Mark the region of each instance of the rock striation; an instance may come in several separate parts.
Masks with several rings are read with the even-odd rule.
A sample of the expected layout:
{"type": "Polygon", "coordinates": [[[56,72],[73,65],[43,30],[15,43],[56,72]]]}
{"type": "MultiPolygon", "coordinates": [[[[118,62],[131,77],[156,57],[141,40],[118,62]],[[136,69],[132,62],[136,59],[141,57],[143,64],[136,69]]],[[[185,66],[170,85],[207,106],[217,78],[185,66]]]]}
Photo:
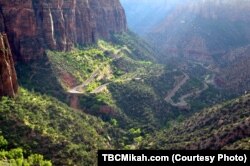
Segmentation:
{"type": "Polygon", "coordinates": [[[0,34],[0,97],[4,96],[15,97],[16,93],[17,93],[18,87],[16,72],[14,67],[14,63],[12,57],[12,55],[6,34],[0,34]]]}
{"type": "Polygon", "coordinates": [[[94,42],[100,38],[108,39],[111,33],[118,33],[126,31],[127,27],[125,13],[119,1],[120,0],[39,0],[18,0],[12,1],[0,0],[0,31],[6,31],[9,37],[12,49],[15,55],[15,57],[27,61],[41,57],[46,49],[65,51],[70,50],[73,46],[89,44],[94,42]]]}

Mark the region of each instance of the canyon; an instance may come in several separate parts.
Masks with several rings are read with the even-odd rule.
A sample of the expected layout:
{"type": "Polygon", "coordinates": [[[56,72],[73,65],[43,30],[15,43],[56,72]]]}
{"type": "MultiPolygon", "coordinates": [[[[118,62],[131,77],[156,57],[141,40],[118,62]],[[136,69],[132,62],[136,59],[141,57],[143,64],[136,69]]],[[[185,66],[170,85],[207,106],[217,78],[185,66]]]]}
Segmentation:
{"type": "Polygon", "coordinates": [[[249,83],[250,75],[249,71],[250,35],[249,27],[250,23],[250,1],[246,0],[182,0],[143,0],[139,1],[127,0],[99,0],[0,0],[0,164],[4,161],[22,161],[16,158],[12,159],[6,154],[1,153],[16,148],[22,149],[25,157],[31,154],[40,154],[39,160],[44,159],[54,165],[97,165],[97,156],[96,152],[100,149],[124,149],[128,150],[143,149],[250,149],[250,104],[249,83]],[[1,144],[5,138],[8,142],[8,146],[1,144]],[[125,13],[128,17],[128,25],[125,13]]]}

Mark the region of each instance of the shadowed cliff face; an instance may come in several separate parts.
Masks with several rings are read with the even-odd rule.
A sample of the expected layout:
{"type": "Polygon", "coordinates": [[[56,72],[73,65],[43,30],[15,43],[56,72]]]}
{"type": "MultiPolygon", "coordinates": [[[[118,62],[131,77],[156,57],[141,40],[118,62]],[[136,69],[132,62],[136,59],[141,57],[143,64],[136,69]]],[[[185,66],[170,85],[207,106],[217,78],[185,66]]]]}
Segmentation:
{"type": "Polygon", "coordinates": [[[0,97],[5,96],[14,97],[17,92],[18,88],[16,73],[14,66],[14,65],[10,48],[6,34],[0,34],[0,97]]]}
{"type": "Polygon", "coordinates": [[[177,6],[171,13],[167,15],[165,19],[153,30],[148,35],[149,39],[164,52],[170,56],[177,56],[181,55],[189,59],[193,59],[203,61],[212,61],[215,56],[224,54],[226,51],[247,45],[250,41],[250,31],[249,33],[250,17],[250,1],[240,0],[229,0],[225,1],[217,0],[208,0],[198,1],[190,0],[189,3],[177,6]]]}
{"type": "Polygon", "coordinates": [[[95,42],[99,38],[108,38],[110,33],[117,33],[126,31],[126,20],[123,8],[120,4],[119,0],[55,0],[51,1],[45,0],[24,0],[12,1],[0,0],[1,11],[0,18],[0,31],[6,31],[9,37],[12,48],[16,57],[27,61],[31,59],[38,58],[43,55],[45,49],[59,50],[63,51],[70,50],[75,45],[82,45],[95,42]]]}

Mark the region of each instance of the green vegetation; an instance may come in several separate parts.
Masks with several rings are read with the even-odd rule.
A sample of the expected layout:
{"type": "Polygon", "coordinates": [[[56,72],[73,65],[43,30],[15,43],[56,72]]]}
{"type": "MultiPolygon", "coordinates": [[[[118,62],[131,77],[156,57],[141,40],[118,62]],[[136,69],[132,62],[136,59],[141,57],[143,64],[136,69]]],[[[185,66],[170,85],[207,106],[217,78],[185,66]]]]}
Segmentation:
{"type": "Polygon", "coordinates": [[[18,78],[19,85],[31,91],[40,92],[38,93],[44,94],[55,97],[61,101],[67,103],[68,103],[67,99],[67,95],[64,90],[61,84],[58,80],[57,76],[52,69],[52,64],[48,61],[47,57],[43,57],[43,58],[35,60],[36,61],[30,61],[29,63],[23,62],[18,62],[16,66],[16,70],[18,78]]]}
{"type": "Polygon", "coordinates": [[[206,109],[201,112],[195,114],[195,115],[181,123],[172,126],[164,131],[156,132],[153,136],[149,136],[142,144],[141,148],[160,149],[223,149],[248,149],[249,145],[243,148],[243,145],[249,144],[248,140],[249,136],[245,131],[249,131],[250,101],[250,95],[247,95],[206,109]]]}
{"type": "Polygon", "coordinates": [[[47,51],[47,57],[28,64],[22,63],[17,64],[18,75],[21,87],[19,94],[15,100],[3,97],[0,101],[0,132],[6,138],[0,137],[0,159],[10,162],[22,163],[38,163],[46,166],[50,164],[49,159],[53,165],[96,165],[96,153],[98,149],[135,149],[142,148],[165,149],[187,149],[193,147],[197,149],[220,149],[241,148],[249,142],[247,135],[239,139],[226,140],[227,144],[212,144],[215,136],[223,140],[233,135],[231,131],[246,127],[246,119],[249,115],[249,95],[205,110],[186,120],[188,116],[206,106],[215,104],[226,99],[224,93],[211,86],[197,98],[192,98],[191,105],[193,109],[189,112],[172,106],[164,100],[168,92],[175,86],[177,77],[183,76],[184,71],[190,76],[190,80],[176,93],[176,99],[182,95],[191,92],[196,88],[202,88],[204,79],[211,73],[199,65],[194,65],[187,69],[182,71],[176,69],[177,65],[170,63],[167,67],[154,61],[154,50],[131,34],[121,34],[112,36],[114,42],[99,41],[94,45],[82,49],[78,48],[68,52],[47,51]],[[206,142],[212,146],[203,147],[206,142]],[[76,109],[69,108],[69,104],[76,109]]]}
{"type": "MultiPolygon", "coordinates": [[[[135,54],[134,46],[121,43],[121,45],[116,45],[100,40],[96,45],[82,50],[76,49],[70,52],[62,52],[48,51],[47,53],[49,60],[52,64],[54,72],[60,80],[61,83],[66,89],[70,87],[64,84],[71,80],[75,85],[80,84],[84,82],[93,75],[93,80],[89,82],[89,84],[87,92],[90,92],[103,83],[111,81],[114,82],[119,82],[128,81],[132,79],[143,75],[146,76],[151,73],[154,74],[159,71],[161,74],[162,67],[144,59],[142,60],[135,60],[130,56],[135,54]],[[69,78],[65,78],[65,75],[69,76],[69,78]],[[64,79],[69,79],[68,81],[64,79]]],[[[131,36],[123,34],[125,36],[121,41],[126,40],[135,42],[131,36]],[[126,37],[131,37],[127,39],[126,37]]]]}
{"type": "Polygon", "coordinates": [[[194,111],[198,111],[202,109],[207,107],[211,107],[216,104],[221,103],[236,97],[235,95],[228,93],[228,91],[221,89],[215,88],[214,86],[210,85],[209,86],[207,90],[206,90],[201,94],[197,97],[191,100],[190,103],[191,104],[194,111]]]}
{"type": "Polygon", "coordinates": [[[3,166],[7,165],[10,166],[38,166],[36,165],[43,166],[52,166],[52,163],[49,161],[44,160],[44,157],[41,155],[36,154],[32,154],[26,158],[24,156],[24,151],[22,148],[8,149],[7,148],[8,143],[6,139],[2,136],[0,134],[0,165],[3,166]]]}
{"type": "Polygon", "coordinates": [[[180,97],[183,95],[192,93],[193,91],[195,97],[195,91],[196,91],[203,88],[204,84],[203,86],[202,82],[195,78],[191,78],[186,82],[185,86],[181,86],[183,87],[176,93],[176,95],[172,98],[174,102],[178,102],[180,97]]]}
{"type": "Polygon", "coordinates": [[[100,49],[94,48],[88,48],[90,49],[80,50],[76,49],[70,52],[56,52],[48,51],[47,54],[49,58],[52,63],[55,70],[58,75],[60,75],[64,73],[67,73],[71,75],[73,80],[74,78],[78,84],[82,83],[83,82],[88,78],[90,77],[93,72],[97,71],[105,70],[106,65],[110,59],[106,56],[104,56],[104,52],[100,49]]]}
{"type": "Polygon", "coordinates": [[[37,166],[35,165],[44,166],[52,166],[52,163],[49,161],[44,160],[44,157],[41,155],[35,154],[31,154],[26,158],[23,156],[27,156],[22,148],[9,149],[8,145],[8,141],[3,137],[1,133],[0,134],[0,165],[21,166],[37,166]]]}
{"type": "Polygon", "coordinates": [[[154,61],[155,59],[155,57],[159,56],[159,52],[156,51],[156,49],[152,48],[152,46],[147,43],[137,36],[132,32],[127,32],[129,33],[118,34],[114,34],[112,38],[112,42],[118,45],[124,45],[131,49],[130,50],[130,52],[128,49],[127,53],[132,59],[137,60],[147,60],[154,61]]]}
{"type": "Polygon", "coordinates": [[[92,115],[100,117],[105,121],[114,124],[112,119],[116,119],[118,126],[126,130],[135,127],[140,128],[145,132],[150,132],[166,123],[166,121],[173,118],[181,112],[176,111],[175,113],[169,112],[170,106],[163,100],[169,89],[171,89],[174,83],[174,77],[179,71],[173,72],[169,71],[163,66],[152,61],[153,50],[137,37],[130,34],[113,35],[113,43],[100,40],[96,45],[83,49],[76,49],[70,52],[57,52],[47,51],[50,63],[53,65],[53,70],[63,87],[69,92],[74,86],[83,85],[75,89],[82,94],[77,95],[79,108],[92,115]],[[62,70],[67,77],[62,75],[62,70]],[[166,113],[166,117],[161,115],[166,113]],[[71,85],[66,83],[71,82],[71,85]]]}
{"type": "MultiPolygon", "coordinates": [[[[99,149],[108,149],[113,148],[113,145],[116,144],[116,140],[112,138],[113,133],[119,136],[119,132],[115,129],[113,129],[99,119],[95,118],[74,110],[70,108],[58,101],[50,97],[29,92],[21,88],[18,98],[14,99],[2,98],[0,101],[0,120],[1,130],[6,139],[8,140],[10,147],[21,147],[25,149],[28,155],[35,153],[43,154],[46,158],[51,160],[54,165],[93,165],[96,161],[96,151],[99,149]]],[[[42,158],[39,156],[33,156],[35,157],[42,158]]],[[[4,142],[2,138],[0,142],[4,142]]]]}
{"type": "Polygon", "coordinates": [[[225,150],[249,150],[250,148],[250,137],[247,137],[249,138],[238,140],[240,141],[236,141],[235,143],[228,145],[223,148],[225,150]]]}

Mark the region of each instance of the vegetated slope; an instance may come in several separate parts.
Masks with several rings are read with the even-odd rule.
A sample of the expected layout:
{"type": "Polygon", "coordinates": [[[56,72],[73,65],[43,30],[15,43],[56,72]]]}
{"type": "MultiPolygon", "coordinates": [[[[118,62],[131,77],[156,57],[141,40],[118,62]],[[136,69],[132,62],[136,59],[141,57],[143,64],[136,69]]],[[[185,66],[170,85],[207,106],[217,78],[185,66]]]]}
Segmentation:
{"type": "Polygon", "coordinates": [[[249,149],[250,127],[250,94],[241,97],[215,106],[210,108],[205,109],[186,120],[180,124],[177,124],[164,131],[160,132],[156,132],[156,134],[148,139],[142,144],[142,148],[159,149],[249,149]]]}
{"type": "Polygon", "coordinates": [[[112,132],[116,135],[120,133],[116,129],[112,129],[101,120],[76,110],[71,109],[66,105],[53,98],[43,95],[41,95],[21,89],[17,98],[11,99],[3,97],[0,101],[0,118],[1,132],[9,143],[8,148],[14,148],[21,147],[25,150],[25,154],[28,155],[32,153],[36,153],[44,155],[45,158],[51,160],[54,165],[94,165],[96,162],[96,153],[98,149],[111,149],[116,141],[112,138],[112,134],[108,134],[108,131],[112,132]]]}
{"type": "Polygon", "coordinates": [[[178,90],[173,98],[172,98],[174,102],[183,101],[183,98],[189,105],[191,110],[194,111],[199,111],[204,108],[212,106],[216,104],[221,103],[230,99],[232,99],[238,96],[234,94],[223,86],[223,88],[218,88],[215,83],[216,78],[215,78],[217,71],[218,70],[212,66],[214,65],[205,64],[195,61],[191,60],[187,61],[180,57],[179,58],[175,58],[175,60],[169,62],[173,68],[178,68],[182,69],[182,71],[188,75],[190,79],[178,90]]]}
{"type": "Polygon", "coordinates": [[[169,13],[163,21],[155,27],[152,31],[148,33],[148,40],[161,50],[165,55],[161,57],[162,62],[170,57],[180,57],[187,60],[203,62],[201,63],[217,66],[218,70],[215,82],[218,85],[222,88],[228,89],[230,93],[241,94],[246,90],[249,90],[248,72],[249,64],[246,62],[243,63],[243,59],[249,59],[248,49],[250,41],[250,32],[248,27],[250,26],[249,11],[250,2],[242,0],[237,1],[233,0],[223,1],[210,0],[200,1],[196,1],[190,0],[190,2],[182,5],[177,5],[177,7],[169,13]],[[234,59],[233,61],[229,59],[234,59]]]}
{"type": "Polygon", "coordinates": [[[68,96],[63,89],[63,88],[53,71],[51,63],[49,63],[48,58],[49,57],[43,56],[45,57],[35,60],[33,60],[27,63],[28,62],[23,62],[19,61],[16,65],[16,69],[18,80],[19,85],[30,91],[33,91],[50,96],[56,97],[59,100],[65,103],[68,103],[68,96]]]}
{"type": "MultiPolygon", "coordinates": [[[[8,40],[7,35],[4,33],[0,33],[0,98],[4,97],[2,96],[7,96],[13,98],[17,95],[18,89],[17,78],[11,51],[8,40]]],[[[17,148],[8,147],[8,143],[6,139],[2,136],[2,132],[0,129],[0,165],[19,165],[34,166],[40,164],[38,165],[45,166],[50,166],[52,162],[43,160],[43,156],[41,155],[35,154],[31,154],[27,155],[23,149],[19,147],[17,148]]],[[[2,104],[1,106],[0,113],[1,113],[3,109],[2,104]]]]}
{"type": "Polygon", "coordinates": [[[169,106],[163,101],[164,97],[160,98],[155,92],[164,94],[164,91],[171,87],[171,81],[174,74],[170,72],[166,72],[163,66],[153,63],[151,55],[155,52],[134,37],[129,35],[123,34],[120,40],[116,39],[116,43],[125,43],[118,45],[111,42],[99,41],[96,45],[75,49],[70,52],[62,52],[48,51],[46,57],[28,63],[20,61],[17,65],[18,76],[20,85],[36,93],[31,93],[25,90],[21,89],[19,96],[15,99],[2,98],[1,103],[1,129],[11,146],[16,147],[22,147],[30,153],[36,153],[43,154],[46,159],[50,159],[54,165],[71,165],[75,164],[80,165],[93,165],[96,161],[96,153],[97,149],[124,148],[135,148],[145,135],[146,130],[151,131],[165,122],[167,118],[174,118],[177,113],[167,114],[162,117],[160,112],[165,112],[169,106]],[[139,100],[123,100],[124,93],[126,94],[131,93],[130,97],[139,100]],[[98,116],[109,123],[105,123],[101,120],[85,114],[84,112],[98,116]],[[77,109],[74,110],[56,100],[58,99],[77,109]],[[164,78],[164,83],[160,81],[162,90],[155,83],[164,78]],[[157,104],[149,105],[152,100],[157,100],[157,104]],[[160,106],[165,109],[157,110],[160,106]],[[115,85],[123,89],[116,89],[115,85]],[[138,121],[133,117],[138,116],[138,121]],[[56,99],[47,96],[54,96],[56,99]],[[85,82],[87,86],[82,86],[85,82]],[[163,120],[158,121],[159,117],[163,120]],[[119,128],[127,129],[124,131],[119,128]],[[145,76],[145,84],[143,79],[145,76]]]}
{"type": "Polygon", "coordinates": [[[34,154],[29,155],[27,158],[23,156],[26,154],[22,148],[18,148],[12,149],[8,148],[8,142],[0,133],[0,164],[1,166],[10,165],[18,165],[33,166],[37,165],[44,166],[50,166],[52,165],[50,161],[47,161],[42,158],[44,158],[42,155],[34,154]]]}
{"type": "Polygon", "coordinates": [[[164,99],[166,94],[174,85],[174,76],[183,74],[180,72],[170,70],[163,65],[157,64],[152,56],[155,52],[145,43],[131,33],[125,34],[113,35],[112,42],[100,41],[95,45],[81,49],[76,49],[70,52],[58,52],[48,51],[47,53],[55,75],[70,97],[70,102],[73,106],[83,110],[90,114],[101,117],[102,119],[111,123],[115,120],[119,127],[128,129],[135,128],[140,128],[144,132],[150,132],[155,129],[165,125],[168,120],[174,118],[180,114],[180,110],[171,107],[164,99]]]}

